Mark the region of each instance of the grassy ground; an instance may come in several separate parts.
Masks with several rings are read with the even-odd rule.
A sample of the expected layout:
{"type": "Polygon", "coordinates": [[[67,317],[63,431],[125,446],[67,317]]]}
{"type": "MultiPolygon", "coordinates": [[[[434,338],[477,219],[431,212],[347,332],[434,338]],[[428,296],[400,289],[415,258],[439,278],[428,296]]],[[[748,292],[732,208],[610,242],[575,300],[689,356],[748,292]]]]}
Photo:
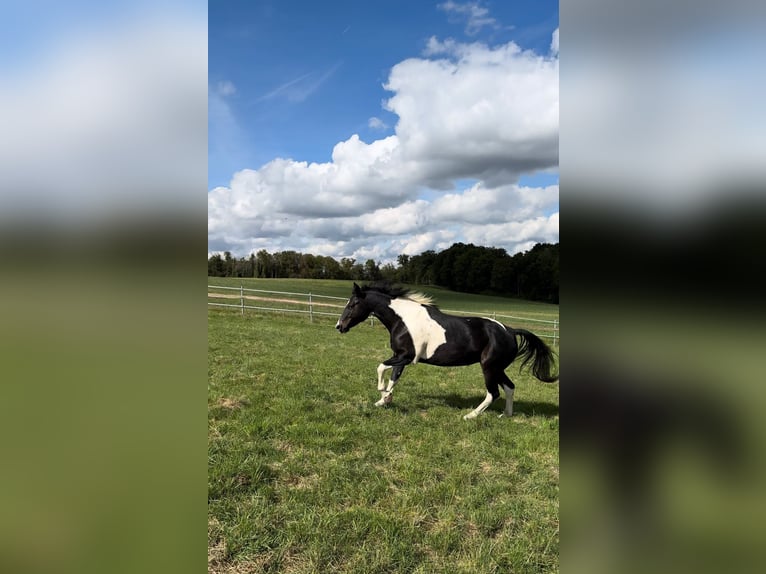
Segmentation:
{"type": "MultiPolygon", "coordinates": [[[[376,408],[375,366],[390,355],[387,332],[379,325],[361,324],[345,336],[335,333],[331,319],[311,322],[304,316],[212,309],[209,313],[209,571],[214,572],[352,572],[367,573],[380,572],[547,572],[558,571],[558,386],[544,384],[512,367],[507,371],[517,386],[514,419],[496,418],[504,406],[502,398],[474,422],[461,420],[485,395],[478,366],[445,369],[423,365],[407,367],[389,408],[376,408]]],[[[336,287],[347,296],[348,281],[336,287]]],[[[323,293],[336,294],[323,285],[323,293]]]]}

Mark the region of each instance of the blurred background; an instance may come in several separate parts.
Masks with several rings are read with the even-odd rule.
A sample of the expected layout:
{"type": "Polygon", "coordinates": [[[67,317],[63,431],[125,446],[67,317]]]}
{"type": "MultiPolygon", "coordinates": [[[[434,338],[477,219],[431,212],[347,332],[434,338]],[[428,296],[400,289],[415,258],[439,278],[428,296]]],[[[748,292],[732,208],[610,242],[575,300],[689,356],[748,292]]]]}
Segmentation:
{"type": "Polygon", "coordinates": [[[206,318],[204,313],[207,159],[207,5],[203,2],[60,2],[34,0],[5,3],[0,21],[0,285],[0,450],[0,572],[190,572],[204,569],[206,549],[206,318]]]}
{"type": "Polygon", "coordinates": [[[610,2],[593,0],[561,3],[561,114],[560,149],[562,224],[562,312],[572,336],[562,350],[561,517],[562,530],[561,565],[565,572],[752,572],[764,568],[764,422],[764,281],[766,113],[764,109],[764,9],[755,2],[610,2]]]}

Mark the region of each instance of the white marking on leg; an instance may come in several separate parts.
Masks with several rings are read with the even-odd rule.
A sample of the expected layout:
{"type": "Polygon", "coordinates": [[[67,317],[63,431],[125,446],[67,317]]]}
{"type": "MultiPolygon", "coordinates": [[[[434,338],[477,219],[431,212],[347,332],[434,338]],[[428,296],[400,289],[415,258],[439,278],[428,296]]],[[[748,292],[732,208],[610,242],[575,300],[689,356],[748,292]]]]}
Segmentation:
{"type": "Polygon", "coordinates": [[[392,391],[382,391],[381,395],[381,399],[374,403],[375,406],[380,407],[392,403],[392,391]]]}
{"type": "Polygon", "coordinates": [[[487,392],[487,394],[485,398],[480,405],[475,408],[472,412],[464,416],[464,420],[474,419],[478,416],[493,402],[493,398],[491,393],[487,392]]]}
{"type": "Polygon", "coordinates": [[[514,388],[509,387],[505,385],[502,386],[504,390],[506,399],[506,406],[504,412],[504,416],[509,417],[513,415],[513,406],[514,388]]]}
{"type": "Polygon", "coordinates": [[[394,387],[398,382],[398,379],[394,380],[394,379],[389,380],[389,381],[387,386],[385,392],[390,393],[391,393],[394,387]]]}
{"type": "Polygon", "coordinates": [[[412,363],[416,364],[421,357],[430,358],[434,354],[438,347],[446,343],[446,330],[437,322],[430,317],[426,308],[419,303],[405,298],[398,298],[391,301],[390,307],[404,322],[412,339],[415,352],[415,356],[412,363]]]}
{"type": "Polygon", "coordinates": [[[392,366],[382,363],[377,366],[377,377],[378,375],[377,387],[379,391],[383,391],[385,387],[384,380],[384,372],[387,370],[392,368],[392,366]]]}
{"type": "Polygon", "coordinates": [[[399,379],[390,379],[385,389],[386,390],[381,389],[381,399],[374,404],[377,406],[381,406],[389,404],[392,402],[393,394],[393,387],[397,384],[399,379]]]}

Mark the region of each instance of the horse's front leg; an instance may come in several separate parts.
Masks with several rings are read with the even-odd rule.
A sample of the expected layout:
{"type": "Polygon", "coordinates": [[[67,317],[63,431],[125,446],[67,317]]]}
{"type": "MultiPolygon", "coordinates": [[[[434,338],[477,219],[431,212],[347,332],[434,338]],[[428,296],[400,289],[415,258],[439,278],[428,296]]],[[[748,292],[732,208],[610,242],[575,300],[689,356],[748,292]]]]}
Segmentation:
{"type": "Polygon", "coordinates": [[[404,369],[405,364],[391,365],[386,365],[385,361],[378,368],[379,379],[378,384],[378,389],[381,393],[381,398],[375,404],[375,406],[383,406],[391,403],[392,401],[393,388],[397,383],[404,369]],[[392,368],[392,373],[387,386],[383,387],[383,372],[388,368],[392,368]]]}
{"type": "Polygon", "coordinates": [[[392,366],[387,364],[384,362],[378,365],[377,370],[377,387],[378,391],[384,391],[385,389],[384,375],[385,371],[392,368],[392,366]]]}

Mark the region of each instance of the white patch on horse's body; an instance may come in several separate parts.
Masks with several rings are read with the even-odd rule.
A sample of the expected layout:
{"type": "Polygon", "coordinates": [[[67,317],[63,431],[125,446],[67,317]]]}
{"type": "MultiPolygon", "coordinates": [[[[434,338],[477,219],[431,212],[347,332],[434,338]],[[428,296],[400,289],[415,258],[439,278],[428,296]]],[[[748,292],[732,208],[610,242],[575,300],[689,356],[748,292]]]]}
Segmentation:
{"type": "Polygon", "coordinates": [[[446,343],[446,330],[441,325],[431,318],[421,301],[428,300],[425,296],[410,295],[406,298],[391,299],[390,307],[403,321],[412,339],[415,352],[415,356],[412,363],[416,364],[420,358],[430,358],[441,345],[446,343]]]}

